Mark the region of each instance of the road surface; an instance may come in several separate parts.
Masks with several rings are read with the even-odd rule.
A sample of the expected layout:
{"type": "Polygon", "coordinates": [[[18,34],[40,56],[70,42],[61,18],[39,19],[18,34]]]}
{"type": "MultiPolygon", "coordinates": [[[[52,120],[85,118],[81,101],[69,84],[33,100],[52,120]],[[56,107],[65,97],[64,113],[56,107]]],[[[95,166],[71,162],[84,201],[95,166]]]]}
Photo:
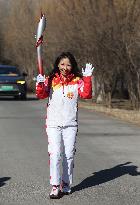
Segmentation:
{"type": "Polygon", "coordinates": [[[0,205],[52,205],[56,204],[65,205],[140,205],[140,127],[136,126],[96,112],[85,109],[79,109],[79,128],[77,140],[77,150],[75,159],[74,182],[72,189],[72,194],[69,196],[65,196],[58,200],[50,200],[48,196],[50,191],[49,178],[49,172],[47,146],[47,137],[45,131],[45,116],[46,104],[45,100],[37,100],[31,97],[26,101],[16,101],[9,98],[0,100],[0,205]]]}

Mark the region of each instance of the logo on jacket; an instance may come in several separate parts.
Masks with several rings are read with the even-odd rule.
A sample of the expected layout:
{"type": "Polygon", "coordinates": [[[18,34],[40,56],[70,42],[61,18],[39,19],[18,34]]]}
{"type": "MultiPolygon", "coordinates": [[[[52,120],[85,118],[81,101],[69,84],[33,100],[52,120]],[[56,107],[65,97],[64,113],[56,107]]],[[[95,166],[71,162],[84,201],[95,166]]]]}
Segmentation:
{"type": "Polygon", "coordinates": [[[67,95],[68,98],[72,99],[74,97],[74,93],[72,92],[68,92],[67,95]]]}

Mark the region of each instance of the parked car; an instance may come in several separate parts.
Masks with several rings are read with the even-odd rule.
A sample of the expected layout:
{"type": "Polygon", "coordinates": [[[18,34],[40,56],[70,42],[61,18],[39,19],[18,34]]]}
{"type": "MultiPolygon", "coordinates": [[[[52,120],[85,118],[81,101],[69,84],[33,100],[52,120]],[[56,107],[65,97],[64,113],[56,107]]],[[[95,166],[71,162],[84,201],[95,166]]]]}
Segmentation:
{"type": "Polygon", "coordinates": [[[27,91],[27,85],[25,79],[25,77],[28,75],[25,73],[20,73],[19,69],[18,68],[14,66],[4,65],[0,65],[0,96],[12,96],[16,99],[26,99],[27,91]]]}

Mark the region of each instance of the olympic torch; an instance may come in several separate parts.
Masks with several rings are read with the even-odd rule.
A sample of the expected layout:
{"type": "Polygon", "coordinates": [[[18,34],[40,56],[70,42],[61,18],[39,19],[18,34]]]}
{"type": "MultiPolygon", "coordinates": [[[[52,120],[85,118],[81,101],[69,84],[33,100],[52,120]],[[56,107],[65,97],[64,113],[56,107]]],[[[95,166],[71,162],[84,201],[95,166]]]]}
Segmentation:
{"type": "Polygon", "coordinates": [[[43,65],[42,52],[43,36],[43,32],[45,31],[46,25],[46,20],[45,15],[41,13],[41,17],[39,22],[38,25],[37,30],[36,41],[37,55],[38,69],[39,75],[43,76],[44,74],[43,65]]]}

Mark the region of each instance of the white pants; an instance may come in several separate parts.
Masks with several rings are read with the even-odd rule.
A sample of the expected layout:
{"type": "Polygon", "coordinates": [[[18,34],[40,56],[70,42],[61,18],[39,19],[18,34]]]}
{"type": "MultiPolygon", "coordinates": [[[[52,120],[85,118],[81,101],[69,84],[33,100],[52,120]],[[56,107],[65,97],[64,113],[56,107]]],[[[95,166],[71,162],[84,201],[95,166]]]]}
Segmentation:
{"type": "Polygon", "coordinates": [[[58,185],[61,183],[61,179],[62,180],[67,183],[72,184],[73,180],[73,172],[74,162],[75,146],[77,131],[77,126],[68,126],[66,127],[47,127],[46,132],[47,130],[48,140],[48,150],[50,158],[50,184],[54,185],[58,185]],[[62,169],[62,177],[60,171],[61,169],[60,164],[61,160],[61,156],[63,158],[62,169]]]}

